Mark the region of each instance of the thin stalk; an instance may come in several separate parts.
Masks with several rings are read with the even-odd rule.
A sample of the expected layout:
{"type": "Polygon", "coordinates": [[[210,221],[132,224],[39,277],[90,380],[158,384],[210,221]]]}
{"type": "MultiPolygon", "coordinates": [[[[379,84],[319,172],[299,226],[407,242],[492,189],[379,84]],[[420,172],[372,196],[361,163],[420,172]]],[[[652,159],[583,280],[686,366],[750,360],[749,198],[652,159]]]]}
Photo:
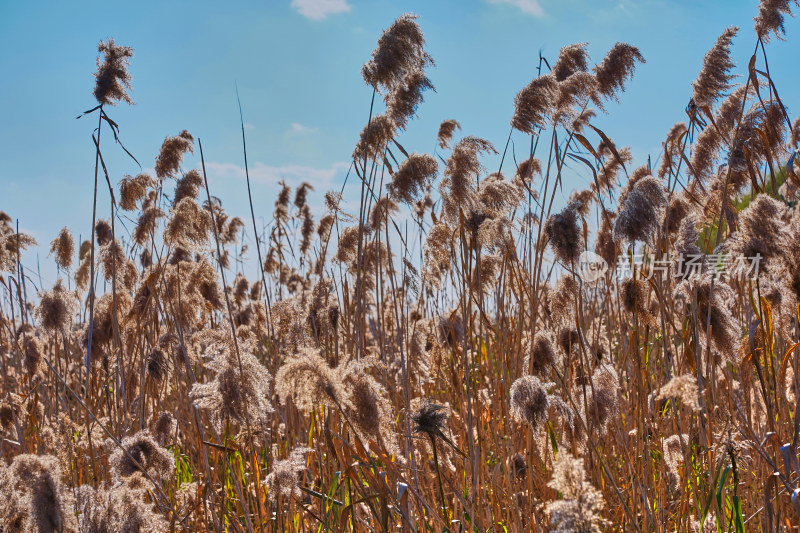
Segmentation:
{"type": "MultiPolygon", "coordinates": [[[[216,245],[217,259],[223,286],[227,308],[230,328],[238,364],[240,380],[244,383],[245,378],[243,370],[236,332],[236,328],[233,321],[233,316],[229,293],[225,279],[224,268],[222,262],[221,247],[218,234],[216,218],[214,212],[214,207],[211,199],[204,160],[204,156],[201,142],[198,137],[198,144],[201,156],[201,162],[205,188],[207,195],[208,207],[216,245]]],[[[245,506],[245,502],[238,477],[231,472],[235,487],[244,512],[244,515],[249,532],[253,533],[253,528],[248,510],[245,506]]],[[[246,401],[242,406],[248,426],[248,434],[250,437],[252,449],[252,431],[250,431],[250,419],[248,407],[246,401]]]]}
{"type": "Polygon", "coordinates": [[[437,479],[438,483],[439,493],[441,500],[442,511],[444,516],[445,521],[447,521],[448,517],[447,507],[445,498],[443,488],[437,450],[436,440],[434,435],[429,434],[433,450],[435,469],[436,467],[437,479]]]}
{"type": "Polygon", "coordinates": [[[270,329],[270,333],[274,338],[274,329],[271,316],[271,300],[267,286],[263,260],[260,245],[260,241],[254,211],[249,174],[244,123],[241,102],[238,95],[238,86],[236,91],[239,108],[242,137],[243,151],[246,179],[249,204],[253,226],[259,269],[266,301],[266,308],[268,324],[270,329]]]}
{"type": "Polygon", "coordinates": [[[92,223],[90,231],[91,237],[90,266],[89,310],[88,338],[85,365],[86,370],[85,389],[86,394],[89,395],[91,354],[93,338],[93,329],[95,290],[95,233],[97,202],[98,177],[100,157],[100,140],[102,128],[102,119],[103,105],[101,104],[99,108],[97,134],[95,167],[94,173],[93,212],[92,219],[92,223]]]}

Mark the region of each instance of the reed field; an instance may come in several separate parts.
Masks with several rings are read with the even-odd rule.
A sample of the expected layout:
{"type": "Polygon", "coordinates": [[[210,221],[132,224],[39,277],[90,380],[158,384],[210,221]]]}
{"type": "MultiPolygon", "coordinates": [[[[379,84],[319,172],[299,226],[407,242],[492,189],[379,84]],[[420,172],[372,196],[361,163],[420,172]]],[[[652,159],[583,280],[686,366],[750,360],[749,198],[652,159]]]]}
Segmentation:
{"type": "MultiPolygon", "coordinates": [[[[86,71],[88,107],[79,120],[94,141],[84,156],[94,162],[94,203],[83,228],[62,228],[54,219],[48,260],[57,266],[57,283],[43,288],[24,272],[25,257],[38,245],[8,204],[0,219],[0,533],[225,532],[791,532],[800,530],[800,167],[796,158],[800,125],[781,100],[798,88],[777,86],[770,73],[798,66],[770,62],[770,41],[788,39],[783,26],[798,0],[760,0],[752,28],[722,27],[688,93],[684,120],[664,133],[663,151],[641,162],[594,123],[612,103],[625,105],[625,87],[646,59],[634,43],[617,43],[601,58],[589,58],[586,42],[563,47],[555,57],[543,57],[519,93],[498,96],[514,102],[508,138],[488,140],[451,119],[442,122],[431,154],[404,148],[404,132],[433,86],[422,18],[404,13],[380,35],[360,74],[373,97],[363,102],[364,128],[354,145],[346,180],[339,190],[325,191],[312,182],[282,187],[267,199],[251,195],[250,176],[240,184],[251,210],[229,214],[209,185],[201,133],[174,128],[157,154],[127,153],[132,167],[154,169],[120,177],[106,166],[104,154],[128,150],[113,110],[131,103],[134,50],[110,39],[100,42],[94,81],[86,71]],[[753,52],[748,65],[735,65],[730,53],[734,40],[753,52]],[[589,188],[570,191],[566,167],[589,176],[589,188]],[[512,134],[526,138],[524,148],[508,149],[512,134]],[[311,209],[311,199],[324,197],[325,210],[311,209]]],[[[247,138],[242,118],[242,157],[247,165],[247,138]]]]}

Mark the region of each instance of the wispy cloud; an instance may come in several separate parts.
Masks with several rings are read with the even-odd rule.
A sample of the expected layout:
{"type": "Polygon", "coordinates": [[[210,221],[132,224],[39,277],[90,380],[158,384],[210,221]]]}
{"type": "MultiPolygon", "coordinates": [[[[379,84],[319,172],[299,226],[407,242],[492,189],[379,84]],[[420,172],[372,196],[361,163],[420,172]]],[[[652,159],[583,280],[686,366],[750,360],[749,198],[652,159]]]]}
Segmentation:
{"type": "Polygon", "coordinates": [[[288,135],[305,135],[315,133],[320,129],[317,127],[311,127],[305,126],[294,121],[287,132],[288,135]]]}
{"type": "Polygon", "coordinates": [[[510,4],[517,7],[524,13],[539,17],[544,16],[544,12],[538,0],[487,0],[493,4],[510,4]]]}
{"type": "Polygon", "coordinates": [[[244,123],[244,129],[247,130],[254,130],[257,128],[252,124],[248,123],[244,123]]]}
{"type": "MultiPolygon", "coordinates": [[[[332,185],[336,177],[345,174],[350,164],[346,162],[335,162],[326,168],[319,168],[302,165],[291,165],[277,166],[269,165],[259,162],[249,166],[250,179],[254,182],[273,186],[283,180],[290,184],[295,186],[304,181],[311,183],[318,190],[325,190],[332,185]]],[[[245,167],[230,163],[208,162],[206,166],[211,176],[219,178],[226,178],[245,179],[245,167]]]]}
{"type": "Polygon", "coordinates": [[[350,11],[351,7],[346,0],[292,0],[291,5],[294,8],[302,15],[312,20],[321,20],[325,18],[329,15],[350,11]]]}

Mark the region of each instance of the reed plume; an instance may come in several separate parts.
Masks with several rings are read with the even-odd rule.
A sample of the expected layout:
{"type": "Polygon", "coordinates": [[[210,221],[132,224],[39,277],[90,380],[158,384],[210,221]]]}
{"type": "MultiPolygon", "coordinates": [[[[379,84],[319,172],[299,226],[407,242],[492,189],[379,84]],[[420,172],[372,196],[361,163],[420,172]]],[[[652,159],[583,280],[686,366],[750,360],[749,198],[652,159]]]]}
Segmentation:
{"type": "Polygon", "coordinates": [[[792,10],[792,4],[798,5],[797,0],[760,0],[758,15],[754,19],[755,23],[755,30],[758,36],[762,41],[767,42],[770,38],[770,34],[774,34],[777,38],[782,39],[785,34],[784,19],[784,15],[793,15],[792,10]]]}
{"type": "Polygon", "coordinates": [[[512,415],[517,421],[529,424],[534,430],[537,429],[546,417],[548,405],[548,395],[541,381],[535,376],[528,375],[518,378],[512,385],[509,393],[511,401],[511,411],[512,415]]]}
{"type": "Polygon", "coordinates": [[[597,89],[600,94],[607,98],[618,100],[618,92],[624,91],[624,83],[633,77],[633,73],[637,62],[644,64],[645,60],[638,48],[626,43],[618,42],[609,51],[601,63],[593,68],[597,83],[597,89]]]}
{"type": "Polygon", "coordinates": [[[388,91],[404,81],[405,73],[423,69],[434,62],[424,49],[425,40],[421,29],[416,21],[419,16],[412,14],[404,14],[394,21],[378,40],[377,48],[373,51],[372,58],[362,67],[362,76],[367,84],[375,88],[388,91]]]}
{"type": "Polygon", "coordinates": [[[512,127],[524,133],[532,134],[538,129],[544,127],[553,108],[558,92],[558,82],[552,74],[548,74],[536,78],[532,81],[516,95],[514,102],[515,111],[511,123],[512,127]]]}
{"type": "Polygon", "coordinates": [[[66,227],[61,230],[56,238],[51,242],[50,253],[55,255],[56,264],[63,270],[70,270],[73,263],[75,251],[74,239],[68,229],[66,227]]]}
{"type": "Polygon", "coordinates": [[[103,56],[102,60],[98,56],[97,63],[97,70],[95,74],[95,87],[93,93],[98,103],[102,105],[115,105],[121,101],[130,104],[134,104],[128,92],[132,90],[131,81],[132,77],[128,70],[130,59],[133,55],[133,49],[126,46],[117,45],[113,38],[106,41],[101,41],[98,45],[98,52],[103,56]]]}
{"type": "Polygon", "coordinates": [[[585,480],[586,475],[583,464],[583,459],[573,457],[567,451],[560,453],[554,464],[552,479],[548,482],[548,486],[556,490],[563,495],[563,500],[548,501],[545,508],[551,525],[551,531],[561,533],[574,532],[599,533],[605,530],[609,523],[602,515],[605,504],[601,493],[590,483],[585,480]]]}
{"type": "Polygon", "coordinates": [[[312,451],[310,448],[294,448],[287,459],[281,460],[276,462],[272,470],[265,479],[264,483],[267,487],[268,495],[271,500],[275,500],[278,494],[288,497],[299,498],[302,493],[299,487],[299,481],[303,473],[306,469],[306,462],[305,455],[312,451]]]}
{"type": "Polygon", "coordinates": [[[580,231],[578,224],[578,215],[577,211],[579,204],[575,202],[570,202],[562,211],[548,218],[544,226],[544,234],[553,249],[557,259],[568,265],[574,264],[581,252],[580,231]]]}
{"type": "Polygon", "coordinates": [[[693,90],[692,99],[698,107],[711,107],[720,95],[730,88],[730,82],[734,77],[728,72],[733,68],[734,64],[730,56],[730,49],[731,43],[739,28],[729,27],[720,35],[715,44],[706,54],[703,60],[703,66],[697,78],[693,83],[693,90]]]}
{"type": "Polygon", "coordinates": [[[412,153],[399,167],[392,177],[392,181],[387,185],[390,196],[395,200],[409,204],[419,200],[435,178],[438,170],[438,164],[434,158],[426,154],[421,154],[412,153]]]}
{"type": "Polygon", "coordinates": [[[461,130],[461,127],[458,121],[454,119],[449,119],[443,121],[440,125],[437,135],[438,143],[440,148],[445,149],[449,148],[451,141],[456,130],[461,130]]]}
{"type": "Polygon", "coordinates": [[[155,169],[157,177],[161,179],[169,177],[174,177],[182,162],[184,155],[188,152],[193,152],[194,137],[187,130],[183,130],[177,136],[167,137],[163,142],[155,163],[155,169]]]}

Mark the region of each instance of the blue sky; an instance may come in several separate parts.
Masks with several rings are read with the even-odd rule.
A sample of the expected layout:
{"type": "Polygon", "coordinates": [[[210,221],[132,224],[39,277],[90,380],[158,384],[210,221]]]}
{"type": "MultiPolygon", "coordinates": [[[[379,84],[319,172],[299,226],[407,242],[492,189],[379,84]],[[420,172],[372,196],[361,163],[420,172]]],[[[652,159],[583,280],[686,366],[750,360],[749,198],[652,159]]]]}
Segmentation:
{"type": "MultiPolygon", "coordinates": [[[[637,45],[646,59],[618,104],[611,104],[594,122],[621,146],[631,146],[637,165],[657,156],[668,127],[685,118],[684,109],[704,54],[727,25],[741,26],[733,47],[739,73],[744,72],[756,39],[751,24],[759,3],[755,0],[682,1],[638,0],[482,0],[460,1],[265,0],[227,4],[206,1],[117,3],[5,1],[0,6],[0,206],[45,245],[66,225],[77,235],[90,230],[94,156],[91,138],[95,120],[74,117],[95,105],[92,95],[97,41],[110,37],[136,50],[131,63],[134,106],[121,105],[107,111],[120,125],[123,143],[149,169],[165,136],[187,129],[203,141],[212,190],[232,214],[247,215],[239,120],[235,91],[237,84],[244,109],[256,215],[270,218],[278,179],[297,184],[305,179],[316,186],[316,198],[341,184],[356,139],[367,118],[371,92],[359,75],[383,29],[404,12],[416,12],[437,66],[428,73],[438,92],[427,92],[426,101],[399,141],[410,151],[432,152],[439,123],[451,117],[461,121],[462,133],[485,137],[501,149],[508,134],[515,93],[535,76],[539,50],[553,61],[562,45],[586,41],[593,60],[598,62],[617,40],[637,45]]],[[[798,108],[796,62],[797,19],[786,19],[787,40],[768,43],[771,70],[793,119],[798,108]]],[[[113,181],[139,169],[106,137],[103,150],[113,181]]],[[[564,194],[589,182],[590,176],[575,174],[565,183],[564,194]]],[[[107,192],[98,201],[100,216],[108,216],[107,192]]],[[[44,271],[53,272],[44,247],[39,250],[44,271]]],[[[526,146],[526,138],[516,135],[517,146],[526,146]]],[[[185,166],[199,165],[198,153],[185,166]]],[[[24,262],[35,265],[35,251],[24,262]]]]}

